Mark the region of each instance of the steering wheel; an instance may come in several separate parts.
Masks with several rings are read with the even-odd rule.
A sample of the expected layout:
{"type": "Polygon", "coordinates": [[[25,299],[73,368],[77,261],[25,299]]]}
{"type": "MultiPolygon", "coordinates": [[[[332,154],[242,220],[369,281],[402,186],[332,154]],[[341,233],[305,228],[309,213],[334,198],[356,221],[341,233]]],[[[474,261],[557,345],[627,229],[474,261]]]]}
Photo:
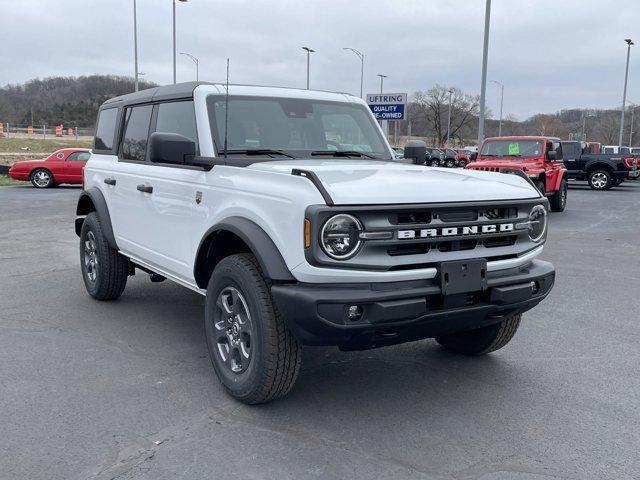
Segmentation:
{"type": "Polygon", "coordinates": [[[335,147],[336,150],[341,150],[342,147],[340,143],[330,140],[326,140],[326,142],[327,146],[331,146],[335,147]]]}

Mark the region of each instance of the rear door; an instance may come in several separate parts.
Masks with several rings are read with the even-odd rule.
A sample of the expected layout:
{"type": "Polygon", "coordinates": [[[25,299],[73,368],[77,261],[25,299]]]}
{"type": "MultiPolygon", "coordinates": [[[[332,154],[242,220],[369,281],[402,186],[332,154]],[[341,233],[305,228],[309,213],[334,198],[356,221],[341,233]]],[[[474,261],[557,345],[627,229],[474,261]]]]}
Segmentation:
{"type": "Polygon", "coordinates": [[[117,244],[123,252],[139,259],[149,261],[152,256],[145,245],[147,233],[154,223],[151,214],[151,194],[142,191],[147,181],[144,168],[146,163],[148,138],[153,105],[137,105],[124,108],[121,131],[117,148],[117,161],[112,170],[110,177],[116,181],[116,185],[109,188],[110,202],[109,206],[117,244]]]}
{"type": "Polygon", "coordinates": [[[579,142],[562,142],[561,144],[563,160],[567,169],[571,173],[576,173],[580,170],[579,161],[581,153],[581,147],[579,142]]]}

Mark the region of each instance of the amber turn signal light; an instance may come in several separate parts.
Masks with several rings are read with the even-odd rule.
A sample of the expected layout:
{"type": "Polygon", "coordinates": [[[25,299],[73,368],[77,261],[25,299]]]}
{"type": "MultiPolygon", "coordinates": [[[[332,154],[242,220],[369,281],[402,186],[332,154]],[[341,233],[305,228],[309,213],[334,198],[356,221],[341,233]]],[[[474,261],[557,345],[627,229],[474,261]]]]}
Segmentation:
{"type": "Polygon", "coordinates": [[[308,219],[304,219],[304,244],[305,248],[309,248],[311,245],[311,223],[308,219]]]}

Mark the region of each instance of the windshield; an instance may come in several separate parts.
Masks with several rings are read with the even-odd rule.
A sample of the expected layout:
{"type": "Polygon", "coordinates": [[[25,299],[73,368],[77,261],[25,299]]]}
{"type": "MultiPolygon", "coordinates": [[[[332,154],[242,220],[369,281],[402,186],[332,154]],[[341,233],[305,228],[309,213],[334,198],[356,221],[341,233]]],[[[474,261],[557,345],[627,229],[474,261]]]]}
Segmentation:
{"type": "MultiPolygon", "coordinates": [[[[368,109],[363,105],[339,102],[330,102],[293,98],[289,98],[230,96],[228,100],[228,113],[227,152],[238,154],[254,151],[276,151],[295,156],[333,156],[334,152],[345,152],[357,157],[359,152],[373,158],[390,159],[390,154],[368,109]]],[[[224,151],[226,100],[224,96],[209,96],[207,101],[212,132],[218,155],[224,151]]]]}
{"type": "Polygon", "coordinates": [[[484,143],[480,155],[483,156],[505,156],[528,157],[540,157],[543,151],[542,142],[539,140],[489,140],[484,143]]]}

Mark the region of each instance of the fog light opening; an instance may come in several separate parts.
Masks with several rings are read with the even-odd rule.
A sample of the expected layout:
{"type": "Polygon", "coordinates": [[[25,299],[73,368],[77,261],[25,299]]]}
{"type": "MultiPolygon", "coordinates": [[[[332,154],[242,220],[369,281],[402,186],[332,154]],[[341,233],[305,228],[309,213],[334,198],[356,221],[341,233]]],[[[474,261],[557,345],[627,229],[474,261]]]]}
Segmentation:
{"type": "Polygon", "coordinates": [[[349,320],[353,322],[357,321],[361,319],[363,314],[363,310],[361,306],[357,305],[350,305],[347,310],[347,316],[349,320]]]}
{"type": "Polygon", "coordinates": [[[540,288],[539,282],[535,281],[537,282],[531,282],[531,290],[533,295],[537,294],[539,292],[540,288]]]}

